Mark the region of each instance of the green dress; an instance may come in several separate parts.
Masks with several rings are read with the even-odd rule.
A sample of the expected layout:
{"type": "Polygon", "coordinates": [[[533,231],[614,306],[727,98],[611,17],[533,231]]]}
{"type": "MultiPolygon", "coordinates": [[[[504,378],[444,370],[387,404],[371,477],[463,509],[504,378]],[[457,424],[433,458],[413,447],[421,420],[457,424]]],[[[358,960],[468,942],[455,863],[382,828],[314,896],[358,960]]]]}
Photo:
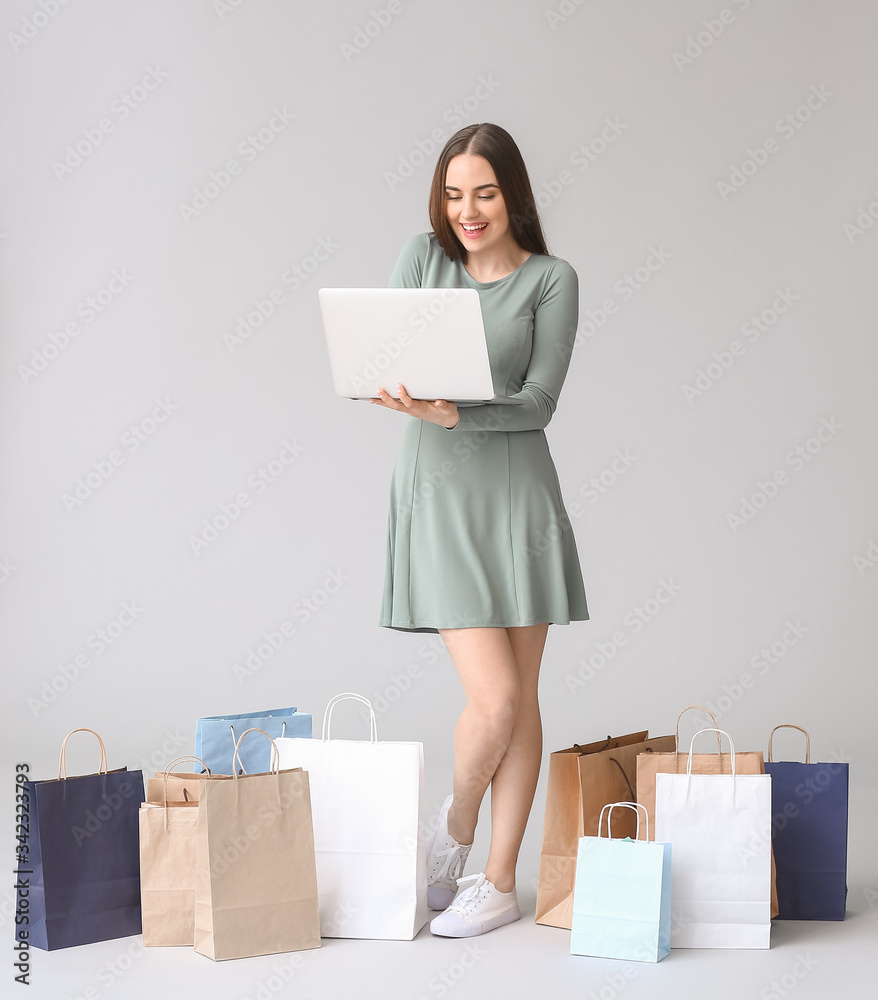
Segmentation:
{"type": "Polygon", "coordinates": [[[491,282],[476,282],[460,261],[450,261],[432,234],[420,234],[405,245],[390,280],[391,287],[470,287],[479,291],[495,394],[523,398],[524,405],[485,404],[461,408],[459,423],[452,429],[409,417],[391,481],[385,584],[379,625],[405,631],[436,632],[439,628],[524,626],[544,622],[563,624],[589,618],[574,536],[544,432],[554,411],[567,370],[578,321],[578,279],[571,265],[555,257],[533,254],[511,274],[491,282]]]}

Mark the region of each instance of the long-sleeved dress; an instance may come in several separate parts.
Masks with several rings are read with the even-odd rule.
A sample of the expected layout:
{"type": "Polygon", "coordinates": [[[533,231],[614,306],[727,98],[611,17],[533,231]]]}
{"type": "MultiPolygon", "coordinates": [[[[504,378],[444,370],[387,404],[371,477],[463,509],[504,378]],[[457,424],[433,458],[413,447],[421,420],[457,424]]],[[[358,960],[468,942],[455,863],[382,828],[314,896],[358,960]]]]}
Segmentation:
{"type": "Polygon", "coordinates": [[[450,261],[432,234],[420,234],[404,247],[390,280],[391,287],[469,287],[479,291],[495,394],[524,399],[523,405],[485,404],[460,408],[459,422],[452,430],[420,419],[409,418],[391,481],[385,584],[379,625],[405,631],[434,632],[440,628],[524,626],[544,622],[563,624],[589,618],[574,536],[544,431],[554,412],[569,363],[578,320],[578,281],[574,268],[559,258],[533,254],[511,274],[491,282],[477,282],[459,261],[450,261]]]}

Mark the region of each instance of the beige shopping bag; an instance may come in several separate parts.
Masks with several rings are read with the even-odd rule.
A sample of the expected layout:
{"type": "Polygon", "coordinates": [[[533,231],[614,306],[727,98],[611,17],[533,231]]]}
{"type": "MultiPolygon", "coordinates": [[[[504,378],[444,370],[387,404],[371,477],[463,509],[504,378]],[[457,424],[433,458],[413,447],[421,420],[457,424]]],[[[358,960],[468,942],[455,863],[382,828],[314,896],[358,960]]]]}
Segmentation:
{"type": "Polygon", "coordinates": [[[153,777],[147,780],[147,802],[162,802],[167,788],[167,799],[174,802],[199,801],[205,780],[231,780],[231,775],[212,774],[201,758],[193,755],[184,755],[171,761],[164,771],[157,771],[153,777]],[[201,765],[202,772],[183,772],[175,770],[176,765],[187,760],[201,765]]]}
{"type": "Polygon", "coordinates": [[[263,730],[246,730],[237,741],[232,781],[205,781],[198,807],[196,863],[194,950],[215,960],[222,960],[279,953],[320,947],[320,931],[315,857],[308,773],[299,768],[278,770],[278,750],[272,739],[270,772],[238,776],[237,748],[248,733],[258,732],[271,739],[263,730]]]}
{"type": "Polygon", "coordinates": [[[143,946],[192,946],[194,941],[194,911],[196,840],[198,803],[205,780],[212,777],[208,774],[189,774],[173,771],[173,767],[185,761],[192,761],[204,766],[200,758],[184,756],[171,761],[166,772],[158,772],[156,777],[148,779],[147,800],[141,806],[139,816],[141,891],[141,905],[143,916],[143,946]]]}
{"type": "MultiPolygon", "coordinates": [[[[551,754],[537,892],[535,922],[569,929],[572,925],[575,872],[579,839],[584,836],[597,836],[601,810],[606,804],[635,798],[636,761],[639,754],[669,750],[674,744],[674,737],[668,736],[649,740],[647,730],[582,746],[578,745],[551,754]]],[[[636,818],[627,815],[614,826],[614,836],[623,838],[634,834],[636,818]]]]}
{"type": "MultiPolygon", "coordinates": [[[[639,755],[636,764],[637,780],[636,784],[637,802],[645,806],[647,810],[651,829],[655,830],[655,811],[656,777],[657,773],[685,774],[691,757],[691,774],[719,774],[730,775],[732,771],[732,758],[730,754],[723,754],[716,720],[706,708],[698,705],[689,705],[680,712],[677,720],[673,751],[639,755]],[[685,712],[693,709],[700,711],[712,722],[712,729],[716,732],[717,752],[692,754],[679,751],[680,720],[685,712]]],[[[762,751],[734,753],[735,773],[742,775],[765,774],[764,757],[762,751]]],[[[771,917],[778,915],[774,856],[771,852],[771,917]]]]}

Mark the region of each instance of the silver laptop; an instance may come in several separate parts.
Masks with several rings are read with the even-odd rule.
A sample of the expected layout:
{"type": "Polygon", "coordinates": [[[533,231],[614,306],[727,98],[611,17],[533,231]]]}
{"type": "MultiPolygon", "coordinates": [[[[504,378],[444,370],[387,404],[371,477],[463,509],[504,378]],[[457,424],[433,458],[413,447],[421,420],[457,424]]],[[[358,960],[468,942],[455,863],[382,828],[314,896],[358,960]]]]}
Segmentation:
{"type": "Polygon", "coordinates": [[[522,404],[523,400],[495,395],[493,386],[478,291],[464,288],[320,288],[318,293],[335,390],[341,396],[357,399],[375,398],[380,387],[396,398],[396,385],[400,382],[414,399],[446,399],[459,404],[498,403],[522,404]]]}

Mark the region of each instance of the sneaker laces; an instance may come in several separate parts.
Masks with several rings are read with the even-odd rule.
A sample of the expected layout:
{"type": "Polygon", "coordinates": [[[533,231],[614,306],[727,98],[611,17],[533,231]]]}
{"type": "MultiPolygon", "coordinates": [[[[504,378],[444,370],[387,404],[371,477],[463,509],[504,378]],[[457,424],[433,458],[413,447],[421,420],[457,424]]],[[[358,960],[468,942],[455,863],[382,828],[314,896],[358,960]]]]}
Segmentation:
{"type": "Polygon", "coordinates": [[[435,853],[433,869],[430,876],[434,880],[457,880],[458,873],[471,845],[460,845],[455,842],[450,846],[435,853]]]}
{"type": "Polygon", "coordinates": [[[448,909],[459,912],[465,912],[470,905],[477,902],[486,886],[490,885],[483,872],[456,879],[459,887],[471,882],[468,888],[462,891],[452,902],[448,909]]]}

